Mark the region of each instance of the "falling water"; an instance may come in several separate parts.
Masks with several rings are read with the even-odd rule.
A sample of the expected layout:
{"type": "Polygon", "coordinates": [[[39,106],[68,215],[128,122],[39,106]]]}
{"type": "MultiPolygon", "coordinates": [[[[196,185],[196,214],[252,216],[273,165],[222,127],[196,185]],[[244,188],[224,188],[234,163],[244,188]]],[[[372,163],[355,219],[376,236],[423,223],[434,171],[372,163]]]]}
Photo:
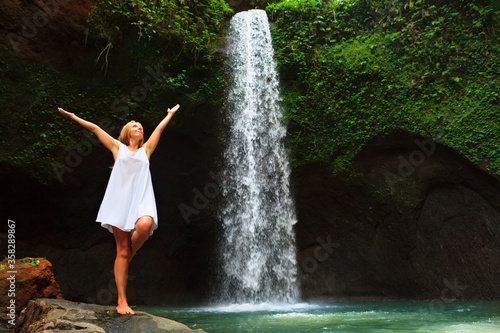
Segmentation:
{"type": "Polygon", "coordinates": [[[234,303],[295,303],[298,298],[294,233],[293,229],[296,219],[293,202],[290,195],[289,183],[290,169],[284,144],[286,130],[283,118],[277,73],[267,16],[263,9],[237,13],[232,19],[228,36],[228,47],[229,69],[232,81],[227,102],[230,120],[230,130],[225,157],[226,168],[221,182],[226,203],[221,215],[224,232],[222,246],[223,270],[219,295],[220,301],[234,303]]]}

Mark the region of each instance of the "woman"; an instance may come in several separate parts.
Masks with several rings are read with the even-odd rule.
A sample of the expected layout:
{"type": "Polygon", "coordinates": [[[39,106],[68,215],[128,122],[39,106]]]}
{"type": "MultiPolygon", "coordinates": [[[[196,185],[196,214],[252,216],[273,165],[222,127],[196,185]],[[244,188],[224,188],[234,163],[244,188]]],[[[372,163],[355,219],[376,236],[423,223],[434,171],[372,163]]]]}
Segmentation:
{"type": "Polygon", "coordinates": [[[157,227],[158,222],[154,195],[149,168],[149,158],[156,148],[163,130],[179,107],[179,105],[167,110],[168,114],[158,125],[148,140],[144,143],[143,129],[140,123],[132,121],[124,126],[117,141],[98,126],[58,107],[59,112],[68,117],[95,134],[104,146],[112,152],[115,162],[101,206],[98,213],[97,222],[114,234],[117,252],[114,267],[115,280],[118,292],[118,304],[116,308],[119,314],[136,314],[128,305],[126,295],[126,287],[129,263],[136,253],[157,227]]]}

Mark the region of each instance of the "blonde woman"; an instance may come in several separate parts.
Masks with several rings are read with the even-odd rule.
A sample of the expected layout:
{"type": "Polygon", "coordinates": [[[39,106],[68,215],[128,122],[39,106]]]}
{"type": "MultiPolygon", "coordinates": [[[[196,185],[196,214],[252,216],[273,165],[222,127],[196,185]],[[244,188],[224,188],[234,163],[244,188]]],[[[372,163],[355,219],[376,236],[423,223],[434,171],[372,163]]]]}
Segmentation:
{"type": "Polygon", "coordinates": [[[98,126],[58,107],[59,112],[94,133],[104,146],[112,152],[115,162],[97,218],[97,222],[114,234],[117,251],[114,266],[115,280],[118,292],[118,304],[116,308],[119,314],[135,314],[128,304],[126,296],[126,287],[129,263],[135,254],[158,226],[157,211],[149,167],[149,160],[151,155],[157,147],[161,134],[179,107],[177,106],[167,110],[167,115],[159,124],[145,143],[142,125],[134,121],[127,123],[122,130],[118,140],[112,137],[98,126]]]}

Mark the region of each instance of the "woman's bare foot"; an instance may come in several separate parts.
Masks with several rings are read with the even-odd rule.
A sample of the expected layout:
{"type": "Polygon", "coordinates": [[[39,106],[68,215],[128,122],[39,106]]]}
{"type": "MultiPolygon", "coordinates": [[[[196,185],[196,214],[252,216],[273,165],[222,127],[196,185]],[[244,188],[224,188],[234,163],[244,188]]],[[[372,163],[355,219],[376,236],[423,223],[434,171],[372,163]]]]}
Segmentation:
{"type": "Polygon", "coordinates": [[[126,302],[124,304],[120,304],[120,301],[118,305],[116,308],[116,309],[118,313],[123,315],[124,314],[130,314],[135,315],[135,312],[130,308],[126,302]]]}

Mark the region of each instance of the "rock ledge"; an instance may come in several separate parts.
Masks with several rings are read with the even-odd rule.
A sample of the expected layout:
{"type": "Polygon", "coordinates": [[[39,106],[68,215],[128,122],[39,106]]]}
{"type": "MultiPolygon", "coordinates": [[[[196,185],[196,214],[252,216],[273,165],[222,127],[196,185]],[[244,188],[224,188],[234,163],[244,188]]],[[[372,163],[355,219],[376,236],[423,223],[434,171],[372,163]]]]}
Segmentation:
{"type": "Polygon", "coordinates": [[[49,299],[39,299],[30,301],[26,309],[23,310],[16,324],[15,332],[25,333],[30,332],[42,332],[53,331],[64,332],[77,330],[82,333],[86,332],[115,333],[160,332],[183,333],[191,333],[193,332],[202,333],[205,331],[199,330],[192,330],[185,325],[171,320],[151,315],[140,311],[136,311],[136,315],[119,315],[116,311],[115,307],[73,302],[65,300],[49,299]]]}

